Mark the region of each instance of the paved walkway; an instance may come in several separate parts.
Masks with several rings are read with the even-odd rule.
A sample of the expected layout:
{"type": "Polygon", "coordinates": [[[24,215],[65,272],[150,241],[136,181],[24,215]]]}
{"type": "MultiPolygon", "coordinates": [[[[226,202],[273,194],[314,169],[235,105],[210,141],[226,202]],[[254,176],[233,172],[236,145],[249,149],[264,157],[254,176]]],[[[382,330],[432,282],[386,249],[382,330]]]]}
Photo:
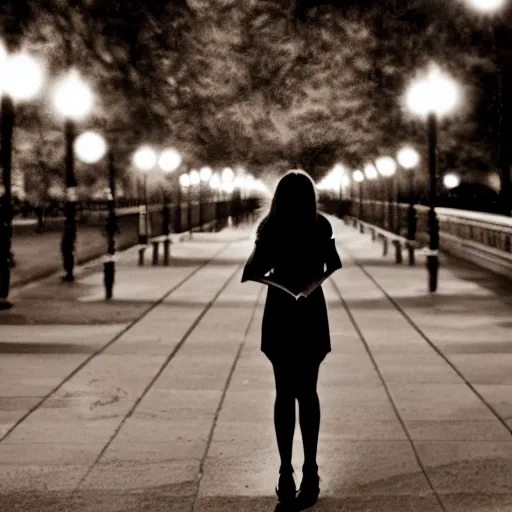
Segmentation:
{"type": "MultiPolygon", "coordinates": [[[[73,285],[58,283],[54,278],[15,291],[15,308],[0,314],[0,511],[162,511],[213,512],[272,511],[276,501],[273,491],[279,463],[272,421],[274,394],[272,368],[258,348],[265,288],[256,283],[240,284],[241,268],[252,247],[249,228],[194,235],[193,240],[172,244],[173,264],[168,267],[137,267],[135,251],[127,251],[119,262],[114,302],[103,302],[102,275],[95,268],[86,268],[73,285]]],[[[379,244],[330,217],[345,267],[324,285],[329,311],[333,350],[322,365],[319,383],[322,414],[319,454],[322,494],[315,511],[433,511],[512,511],[512,334],[510,286],[487,273],[446,259],[440,273],[440,286],[437,295],[428,295],[426,271],[421,256],[416,267],[394,265],[392,255],[382,258],[379,244]]],[[[299,482],[302,457],[300,429],[296,429],[294,463],[299,482]]]]}

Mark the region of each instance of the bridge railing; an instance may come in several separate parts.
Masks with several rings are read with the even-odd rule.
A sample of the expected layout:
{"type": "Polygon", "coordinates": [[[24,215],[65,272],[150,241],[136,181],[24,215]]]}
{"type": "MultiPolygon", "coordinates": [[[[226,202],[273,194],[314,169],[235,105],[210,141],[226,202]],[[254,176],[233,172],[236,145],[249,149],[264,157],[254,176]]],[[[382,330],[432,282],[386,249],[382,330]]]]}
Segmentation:
{"type": "MultiPolygon", "coordinates": [[[[494,271],[512,278],[512,219],[501,215],[448,208],[437,207],[436,211],[439,223],[440,233],[440,250],[451,253],[494,271]]],[[[363,201],[361,206],[357,200],[352,201],[349,207],[345,205],[342,209],[345,215],[358,218],[379,227],[403,236],[407,238],[409,217],[408,213],[409,205],[401,203],[395,204],[368,199],[363,201]]],[[[429,241],[428,218],[429,207],[424,205],[415,205],[416,219],[416,239],[420,245],[427,246],[429,241]]],[[[338,207],[334,203],[323,203],[324,209],[330,213],[337,214],[338,207]]]]}

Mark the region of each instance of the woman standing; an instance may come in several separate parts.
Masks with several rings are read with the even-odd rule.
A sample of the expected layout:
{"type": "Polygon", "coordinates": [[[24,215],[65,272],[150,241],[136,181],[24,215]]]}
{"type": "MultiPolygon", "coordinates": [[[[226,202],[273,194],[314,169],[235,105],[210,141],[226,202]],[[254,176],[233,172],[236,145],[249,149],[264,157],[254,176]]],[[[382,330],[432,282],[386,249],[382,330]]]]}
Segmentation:
{"type": "Polygon", "coordinates": [[[276,510],[302,510],[311,506],[317,501],[319,490],[319,477],[316,459],[320,420],[320,406],[317,390],[319,366],[331,349],[327,309],[321,283],[342,265],[336,249],[331,226],[328,220],[317,212],[317,200],[314,182],[304,171],[292,170],[279,181],[272,200],[270,212],[258,226],[254,250],[245,266],[242,282],[249,280],[264,282],[264,277],[270,270],[272,279],[299,296],[298,300],[278,287],[269,286],[263,316],[261,349],[273,365],[276,389],[274,412],[274,422],[281,464],[276,492],[279,500],[276,510]],[[303,477],[298,494],[293,475],[292,450],[295,427],[295,399],[299,402],[299,418],[304,450],[303,477]]]}

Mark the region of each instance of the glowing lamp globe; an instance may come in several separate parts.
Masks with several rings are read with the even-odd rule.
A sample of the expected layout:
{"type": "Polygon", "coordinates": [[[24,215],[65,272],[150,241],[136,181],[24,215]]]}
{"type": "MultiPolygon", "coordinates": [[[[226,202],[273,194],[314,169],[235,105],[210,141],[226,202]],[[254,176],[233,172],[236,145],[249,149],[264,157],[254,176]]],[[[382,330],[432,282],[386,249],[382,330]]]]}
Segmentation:
{"type": "Polygon", "coordinates": [[[414,168],[419,164],[420,160],[420,156],[418,152],[414,148],[410,147],[404,147],[398,152],[397,157],[399,163],[404,169],[410,170],[414,168]]]}
{"type": "Polygon", "coordinates": [[[230,168],[225,168],[222,170],[221,177],[222,182],[231,182],[234,178],[234,173],[232,169],[230,168]]]}
{"type": "Polygon", "coordinates": [[[83,120],[89,113],[93,105],[94,98],[91,90],[88,85],[84,82],[80,75],[76,70],[71,70],[67,76],[60,80],[55,89],[54,94],[54,103],[57,110],[60,114],[66,118],[78,121],[83,120]]]}
{"type": "Polygon", "coordinates": [[[209,182],[209,181],[212,176],[212,169],[209,167],[202,167],[199,172],[201,181],[204,182],[209,182]]]}
{"type": "Polygon", "coordinates": [[[444,74],[437,66],[433,65],[425,78],[414,82],[410,87],[407,93],[406,100],[408,108],[414,113],[420,116],[425,117],[431,114],[435,114],[440,117],[450,113],[458,106],[460,99],[460,93],[458,85],[449,77],[444,74]]]}
{"type": "Polygon", "coordinates": [[[382,176],[386,177],[390,177],[394,175],[396,171],[397,165],[395,161],[392,157],[388,157],[384,156],[386,157],[381,157],[377,159],[375,163],[378,171],[382,176]]]}
{"type": "Polygon", "coordinates": [[[332,174],[336,179],[341,180],[344,175],[346,174],[346,170],[344,166],[340,164],[336,164],[333,168],[331,172],[332,174]]]}
{"type": "Polygon", "coordinates": [[[0,45],[0,93],[5,93],[15,101],[21,102],[30,100],[35,97],[42,87],[44,80],[43,65],[35,58],[23,53],[19,53],[8,55],[5,49],[0,45]]]}
{"type": "Polygon", "coordinates": [[[103,158],[107,150],[107,146],[104,138],[100,135],[94,132],[89,131],[82,134],[75,140],[74,147],[75,152],[81,161],[87,164],[94,164],[103,158]]]}
{"type": "Polygon", "coordinates": [[[369,180],[373,180],[377,178],[378,178],[378,172],[374,165],[372,164],[367,164],[364,168],[364,173],[365,177],[369,180]]]}
{"type": "Polygon", "coordinates": [[[174,149],[170,148],[162,151],[158,160],[158,165],[161,170],[166,173],[170,173],[176,171],[180,167],[182,160],[180,153],[174,149]]]}
{"type": "Polygon", "coordinates": [[[136,167],[140,170],[144,172],[148,172],[153,169],[157,162],[157,155],[155,151],[151,147],[147,146],[143,146],[135,152],[133,158],[133,162],[136,167]]]}
{"type": "Polygon", "coordinates": [[[200,176],[198,171],[194,169],[195,170],[191,170],[189,174],[190,182],[191,185],[198,185],[200,182],[200,176]]]}
{"type": "Polygon", "coordinates": [[[353,172],[352,177],[355,183],[360,183],[364,181],[364,174],[359,170],[357,170],[353,172]]]}
{"type": "Polygon", "coordinates": [[[451,173],[444,176],[443,181],[444,186],[448,189],[452,189],[458,187],[460,184],[460,177],[455,174],[451,173]]]}
{"type": "Polygon", "coordinates": [[[505,6],[506,0],[468,0],[472,7],[479,11],[484,12],[491,13],[499,10],[505,6]]]}
{"type": "Polygon", "coordinates": [[[222,188],[224,192],[228,193],[228,194],[233,192],[235,187],[234,186],[233,182],[229,181],[224,181],[222,184],[222,188]]]}
{"type": "Polygon", "coordinates": [[[190,185],[190,179],[188,174],[182,174],[179,179],[180,185],[184,188],[188,188],[190,185]]]}
{"type": "Polygon", "coordinates": [[[216,173],[214,174],[213,174],[209,181],[210,188],[213,190],[220,190],[221,186],[221,180],[218,174],[216,173]]]}

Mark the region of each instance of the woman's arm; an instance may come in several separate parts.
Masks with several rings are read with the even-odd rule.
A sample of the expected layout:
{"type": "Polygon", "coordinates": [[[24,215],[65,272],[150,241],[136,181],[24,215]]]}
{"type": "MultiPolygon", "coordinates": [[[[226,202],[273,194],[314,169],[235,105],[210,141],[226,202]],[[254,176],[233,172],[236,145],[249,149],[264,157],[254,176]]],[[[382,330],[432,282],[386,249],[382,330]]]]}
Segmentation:
{"type": "Polygon", "coordinates": [[[268,233],[264,233],[264,229],[267,219],[266,217],[259,225],[256,232],[256,238],[254,248],[245,265],[241,282],[244,282],[250,280],[256,280],[262,277],[270,271],[273,267],[273,259],[271,253],[271,246],[268,233]]]}
{"type": "Polygon", "coordinates": [[[334,238],[330,238],[326,244],[325,249],[324,263],[326,268],[323,274],[312,282],[301,292],[306,297],[310,294],[338,269],[342,268],[342,263],[339,255],[337,251],[334,238]]]}
{"type": "Polygon", "coordinates": [[[241,282],[243,282],[264,276],[273,267],[272,262],[267,250],[265,248],[261,243],[256,242],[254,248],[245,265],[241,282]]]}

